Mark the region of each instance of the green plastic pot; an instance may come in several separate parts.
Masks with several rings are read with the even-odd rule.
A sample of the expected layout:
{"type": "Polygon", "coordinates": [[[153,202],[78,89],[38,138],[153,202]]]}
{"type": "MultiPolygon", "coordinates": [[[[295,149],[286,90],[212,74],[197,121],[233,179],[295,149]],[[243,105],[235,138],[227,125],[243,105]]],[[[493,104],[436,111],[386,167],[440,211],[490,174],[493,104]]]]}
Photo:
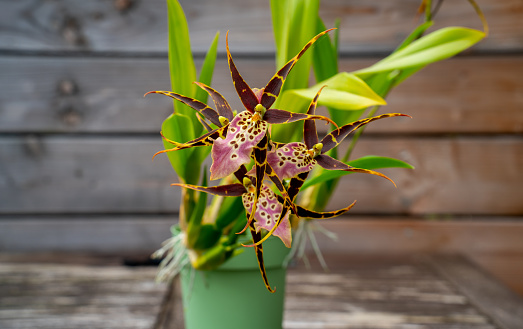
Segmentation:
{"type": "Polygon", "coordinates": [[[264,285],[253,248],[245,248],[244,252],[237,256],[233,257],[217,269],[208,271],[190,270],[182,271],[181,275],[182,295],[186,329],[281,329],[282,325],[284,305],[286,268],[282,265],[289,251],[279,239],[270,237],[263,245],[265,264],[267,275],[272,288],[276,288],[275,293],[270,293],[264,285]]]}

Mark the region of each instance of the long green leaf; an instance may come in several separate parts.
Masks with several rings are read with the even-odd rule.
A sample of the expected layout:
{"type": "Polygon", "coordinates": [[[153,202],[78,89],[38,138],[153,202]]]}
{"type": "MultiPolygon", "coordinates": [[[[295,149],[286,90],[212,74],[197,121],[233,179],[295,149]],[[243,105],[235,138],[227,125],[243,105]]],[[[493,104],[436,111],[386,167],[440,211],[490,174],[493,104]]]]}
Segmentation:
{"type": "MultiPolygon", "coordinates": [[[[197,247],[197,243],[201,234],[202,222],[203,215],[205,211],[207,204],[207,200],[208,194],[201,192],[197,193],[198,199],[191,214],[190,220],[187,226],[186,232],[187,236],[187,247],[194,249],[200,249],[197,247]]],[[[205,169],[204,174],[202,181],[202,186],[207,186],[207,177],[205,169]]]]}
{"type": "Polygon", "coordinates": [[[329,79],[323,81],[316,85],[309,88],[289,91],[289,93],[301,97],[312,100],[320,88],[325,85],[328,86],[322,91],[317,104],[340,110],[350,111],[353,110],[358,110],[375,105],[386,105],[385,100],[378,95],[360,78],[352,74],[342,72],[329,79]]]}
{"type": "MultiPolygon", "coordinates": [[[[329,34],[316,41],[315,46],[312,50],[313,52],[313,67],[316,81],[322,81],[332,77],[333,76],[338,73],[337,53],[335,47],[332,43],[329,34]]],[[[317,22],[317,34],[327,29],[325,25],[318,15],[317,22]]],[[[338,33],[337,29],[334,33],[338,33]]]]}
{"type": "MultiPolygon", "coordinates": [[[[179,142],[184,142],[190,140],[194,134],[192,128],[191,120],[185,115],[178,113],[174,113],[162,122],[162,132],[167,139],[173,140],[179,142]],[[184,127],[184,129],[180,129],[180,127],[184,127]]],[[[173,168],[183,182],[192,182],[194,173],[191,173],[189,161],[194,149],[185,149],[173,152],[167,152],[168,157],[173,168]]],[[[170,149],[175,146],[164,140],[163,142],[165,149],[170,149]]]]}
{"type": "Polygon", "coordinates": [[[365,77],[380,72],[405,69],[422,66],[448,58],[453,56],[472,46],[485,37],[485,33],[472,29],[460,27],[449,27],[440,29],[417,40],[375,64],[367,68],[353,72],[356,76],[365,77]]]}
{"type": "MultiPolygon", "coordinates": [[[[210,86],[212,81],[213,74],[217,56],[217,51],[220,32],[217,32],[206,54],[200,73],[198,81],[207,85],[210,86]]],[[[208,93],[204,90],[200,88],[196,88],[196,93],[194,98],[202,102],[203,103],[207,103],[208,93]]]]}
{"type": "MultiPolygon", "coordinates": [[[[350,161],[347,164],[354,167],[365,169],[395,168],[403,168],[414,169],[413,166],[401,160],[386,157],[374,156],[366,156],[361,158],[350,161]]],[[[345,175],[351,174],[354,172],[342,171],[322,171],[322,174],[311,178],[305,182],[302,188],[302,191],[311,186],[322,183],[341,177],[345,175]]]]}
{"type": "MultiPolygon", "coordinates": [[[[168,22],[169,37],[168,42],[169,65],[171,81],[171,90],[189,97],[193,97],[195,92],[195,85],[192,84],[196,79],[196,71],[191,50],[188,26],[182,7],[177,0],[167,0],[168,22]]],[[[192,109],[185,105],[179,102],[174,102],[175,112],[190,116],[194,114],[192,109]]],[[[192,128],[198,127],[191,119],[192,128]]],[[[197,136],[191,136],[192,139],[197,136]]]]}
{"type": "MultiPolygon", "coordinates": [[[[217,32],[208,50],[201,68],[200,73],[199,79],[198,81],[210,86],[212,81],[213,74],[217,56],[218,40],[221,33],[217,32]]],[[[195,166],[197,163],[199,168],[203,162],[207,157],[211,151],[211,148],[204,147],[200,147],[195,150],[195,166]]],[[[201,88],[197,88],[196,91],[195,98],[203,103],[207,103],[208,97],[208,93],[201,88]]],[[[199,127],[201,129],[195,133],[201,135],[203,130],[203,126],[201,124],[194,122],[196,120],[197,122],[196,114],[190,117],[193,121],[193,124],[199,127]]]]}

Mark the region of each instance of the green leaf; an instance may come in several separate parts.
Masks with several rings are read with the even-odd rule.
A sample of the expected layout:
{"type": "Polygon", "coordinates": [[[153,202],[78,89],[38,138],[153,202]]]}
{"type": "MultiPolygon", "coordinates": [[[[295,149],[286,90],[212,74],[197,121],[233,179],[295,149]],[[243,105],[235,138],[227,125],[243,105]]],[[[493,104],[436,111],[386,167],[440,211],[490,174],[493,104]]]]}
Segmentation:
{"type": "MultiPolygon", "coordinates": [[[[217,32],[208,50],[201,68],[199,79],[198,81],[207,85],[210,86],[212,81],[213,73],[216,61],[218,44],[220,34],[221,33],[217,32]]],[[[201,88],[196,88],[196,93],[194,98],[202,102],[203,103],[207,103],[208,95],[206,91],[201,88]]]]}
{"type": "MultiPolygon", "coordinates": [[[[167,139],[173,140],[179,142],[184,142],[190,140],[194,134],[192,128],[191,120],[185,115],[178,113],[174,113],[162,122],[162,132],[167,139]],[[180,127],[184,127],[184,129],[180,129],[180,127]]],[[[173,168],[183,182],[188,182],[192,181],[192,176],[194,176],[194,170],[199,170],[199,168],[195,169],[195,165],[189,165],[189,160],[194,150],[192,149],[185,149],[172,152],[168,152],[166,153],[170,161],[173,168]]],[[[163,141],[164,149],[170,149],[175,146],[164,140],[163,141]]]]}
{"type": "MultiPolygon", "coordinates": [[[[337,53],[335,47],[331,42],[329,34],[317,40],[312,50],[313,52],[313,67],[316,81],[322,81],[332,77],[333,76],[338,73],[337,57],[337,53]]],[[[317,29],[316,33],[319,33],[327,29],[320,17],[317,17],[317,29]]],[[[338,29],[334,32],[337,33],[338,29]]]]}
{"type": "Polygon", "coordinates": [[[485,33],[472,29],[460,27],[448,27],[433,32],[415,41],[394,53],[377,63],[367,68],[352,73],[362,78],[380,72],[405,69],[422,66],[448,58],[453,56],[472,46],[485,37],[485,33]]]}
{"type": "Polygon", "coordinates": [[[245,212],[242,201],[241,197],[226,197],[223,202],[218,214],[215,224],[218,230],[222,230],[226,229],[229,225],[237,219],[240,215],[245,216],[245,212]]]}
{"type": "Polygon", "coordinates": [[[396,52],[406,47],[416,40],[420,38],[424,34],[427,29],[431,27],[434,23],[433,21],[429,21],[420,25],[414,29],[404,41],[396,48],[395,52],[396,52]]]}
{"type": "MultiPolygon", "coordinates": [[[[171,90],[189,97],[193,97],[195,92],[195,87],[193,83],[196,79],[196,71],[191,50],[188,26],[182,7],[177,0],[167,0],[168,22],[169,37],[168,42],[169,65],[171,81],[171,90]]],[[[187,106],[179,102],[175,102],[175,112],[187,115],[194,115],[193,110],[187,106]]]]}
{"type": "MultiPolygon", "coordinates": [[[[187,231],[187,246],[190,248],[196,249],[197,243],[201,234],[201,230],[202,226],[201,224],[203,217],[207,204],[207,200],[208,194],[201,192],[197,193],[198,199],[191,213],[190,220],[187,226],[186,233],[187,231]]],[[[207,181],[206,169],[205,167],[202,182],[202,186],[207,186],[208,182],[207,181]]]]}
{"type": "MultiPolygon", "coordinates": [[[[346,164],[357,168],[368,169],[393,168],[403,168],[414,169],[413,166],[401,160],[386,157],[374,156],[366,156],[361,158],[350,161],[346,164]]],[[[336,171],[332,170],[330,171],[322,171],[322,174],[311,178],[305,182],[302,188],[302,191],[307,188],[317,184],[324,183],[331,180],[336,179],[345,175],[351,174],[354,172],[342,171],[336,171]]]]}
{"type": "MultiPolygon", "coordinates": [[[[316,29],[316,22],[319,10],[319,0],[282,0],[278,1],[271,1],[273,20],[274,35],[276,42],[276,64],[278,68],[282,67],[285,63],[301,51],[302,47],[315,35],[316,29]]],[[[304,88],[308,85],[308,81],[312,59],[311,54],[310,50],[304,54],[296,64],[287,78],[281,91],[298,88],[304,88]]],[[[274,106],[278,107],[278,99],[274,106]]]]}
{"type": "Polygon", "coordinates": [[[195,240],[193,244],[189,246],[195,250],[206,250],[214,246],[219,241],[222,232],[220,230],[216,229],[214,225],[204,224],[199,227],[198,234],[194,236],[195,240]]]}
{"type": "Polygon", "coordinates": [[[312,100],[320,88],[325,85],[328,86],[322,91],[317,104],[336,109],[349,111],[354,110],[358,110],[375,105],[386,105],[385,100],[375,93],[363,80],[356,76],[346,72],[342,72],[309,88],[289,91],[289,94],[304,98],[308,100],[312,100]]]}

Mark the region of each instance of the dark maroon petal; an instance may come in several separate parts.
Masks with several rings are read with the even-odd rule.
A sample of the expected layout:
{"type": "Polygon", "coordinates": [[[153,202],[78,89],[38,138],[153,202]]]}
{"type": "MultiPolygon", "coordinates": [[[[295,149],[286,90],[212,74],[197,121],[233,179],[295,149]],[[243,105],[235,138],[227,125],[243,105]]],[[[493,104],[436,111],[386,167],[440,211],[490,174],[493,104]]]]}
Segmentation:
{"type": "Polygon", "coordinates": [[[213,130],[208,124],[201,116],[197,115],[197,118],[198,120],[207,131],[210,132],[213,130]]]}
{"type": "Polygon", "coordinates": [[[289,196],[292,201],[294,201],[296,197],[304,183],[308,176],[309,172],[304,172],[297,175],[290,180],[288,190],[287,188],[288,194],[289,196]]]}
{"type": "MultiPolygon", "coordinates": [[[[269,292],[273,293],[277,289],[272,289],[269,283],[264,264],[263,253],[263,248],[261,244],[254,246],[258,263],[261,274],[265,285],[269,292]]],[[[256,230],[253,223],[252,222],[250,226],[250,230],[253,240],[253,242],[256,243],[260,241],[262,237],[261,236],[261,232],[256,232],[256,230]]]]}
{"type": "Polygon", "coordinates": [[[290,60],[273,76],[264,89],[264,92],[261,100],[261,104],[267,109],[274,103],[280,92],[283,84],[294,65],[311,45],[322,36],[327,33],[334,29],[330,29],[320,33],[310,40],[297,55],[290,60]]]}
{"type": "Polygon", "coordinates": [[[181,150],[193,147],[204,146],[208,146],[213,145],[215,140],[227,136],[227,129],[229,125],[227,125],[211,131],[193,140],[183,143],[179,143],[168,139],[162,134],[163,139],[176,146],[174,148],[166,149],[158,152],[153,155],[153,160],[156,155],[163,153],[181,150]]]}
{"type": "Polygon", "coordinates": [[[200,113],[211,122],[219,127],[223,125],[219,122],[219,116],[216,111],[205,104],[195,99],[178,94],[178,93],[166,91],[152,91],[145,94],[144,96],[152,93],[161,94],[168,96],[181,102],[187,105],[195,110],[200,113]]]}
{"type": "Polygon", "coordinates": [[[214,103],[219,115],[226,118],[230,121],[232,121],[234,115],[232,110],[230,106],[226,100],[222,95],[212,88],[204,84],[199,82],[195,82],[196,86],[197,85],[206,91],[211,97],[214,103]]]}
{"type": "Polygon", "coordinates": [[[345,208],[334,211],[328,212],[317,212],[304,208],[300,206],[297,206],[297,215],[304,218],[322,219],[331,218],[338,216],[344,213],[353,207],[356,201],[355,200],[352,204],[345,208]]]}
{"type": "Polygon", "coordinates": [[[329,118],[324,116],[318,115],[311,115],[302,113],[298,113],[275,109],[268,109],[264,115],[263,120],[271,124],[282,124],[294,122],[304,120],[323,120],[331,123],[337,125],[329,118]]]}
{"type": "MultiPolygon", "coordinates": [[[[310,149],[319,142],[315,121],[313,120],[306,120],[304,123],[304,142],[308,149],[310,149]]],[[[310,115],[315,115],[315,111],[320,93],[325,86],[323,86],[317,93],[313,100],[311,102],[308,109],[307,114],[310,115]]]]}
{"type": "Polygon", "coordinates": [[[228,41],[228,31],[226,37],[226,48],[228,61],[232,79],[236,90],[243,104],[248,111],[252,113],[254,112],[254,108],[258,105],[258,101],[254,93],[244,80],[238,71],[234,63],[231,55],[229,50],[228,41]]]}
{"type": "Polygon", "coordinates": [[[392,182],[396,186],[394,182],[390,178],[385,175],[375,171],[371,170],[353,167],[346,164],[329,156],[324,154],[319,155],[314,158],[320,166],[325,169],[330,170],[340,170],[353,172],[364,173],[375,175],[382,177],[392,182]]]}
{"type": "Polygon", "coordinates": [[[338,145],[351,133],[360,127],[369,123],[373,121],[381,119],[391,117],[402,116],[411,117],[405,114],[397,113],[390,113],[377,116],[356,121],[343,126],[338,128],[334,130],[323,138],[321,142],[323,146],[321,153],[324,154],[338,145]]]}
{"type": "Polygon", "coordinates": [[[211,194],[219,196],[232,197],[237,197],[242,195],[247,192],[243,184],[236,183],[236,184],[223,185],[219,186],[208,187],[200,186],[185,184],[170,184],[173,186],[178,186],[194,190],[211,194]]]}

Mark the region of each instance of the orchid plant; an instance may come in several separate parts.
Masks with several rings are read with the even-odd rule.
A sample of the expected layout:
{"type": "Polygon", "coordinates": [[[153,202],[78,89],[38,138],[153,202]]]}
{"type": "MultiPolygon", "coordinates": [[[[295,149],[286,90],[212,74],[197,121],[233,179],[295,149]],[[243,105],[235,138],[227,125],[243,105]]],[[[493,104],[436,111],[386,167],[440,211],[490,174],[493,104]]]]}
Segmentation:
{"type": "MultiPolygon", "coordinates": [[[[166,153],[179,176],[180,182],[171,185],[182,188],[182,201],[179,224],[173,228],[173,236],[155,256],[165,256],[160,268],[159,278],[172,277],[190,262],[193,269],[213,269],[245,248],[254,248],[264,283],[269,291],[274,291],[265,272],[262,243],[272,236],[279,238],[288,248],[292,246],[292,227],[311,220],[332,218],[345,213],[354,206],[354,202],[337,211],[322,211],[340,177],[350,173],[365,173],[382,177],[394,183],[390,178],[372,169],[387,167],[412,167],[400,160],[378,157],[370,157],[348,161],[353,144],[343,157],[338,157],[337,147],[351,135],[354,144],[365,125],[380,119],[409,116],[401,113],[375,114],[379,106],[385,104],[383,98],[396,85],[429,63],[449,57],[471,46],[484,36],[484,32],[461,28],[421,36],[432,23],[432,5],[426,0],[421,4],[426,11],[426,22],[418,27],[393,54],[369,68],[350,73],[337,73],[337,29],[326,29],[316,12],[312,12],[318,32],[286,61],[263,88],[251,88],[242,77],[233,60],[229,47],[228,32],[226,36],[227,59],[233,85],[245,109],[235,112],[219,92],[209,86],[216,57],[217,34],[207,55],[198,81],[189,88],[187,79],[195,81],[195,70],[190,49],[187,24],[178,1],[168,0],[170,40],[169,53],[173,91],[149,91],[176,99],[175,112],[161,125],[165,149],[154,155],[166,153]],[[295,82],[283,92],[285,83],[295,65],[317,42],[312,62],[320,82],[307,89],[307,81],[295,82]],[[331,131],[320,138],[316,126],[316,120],[331,124],[331,131]],[[210,180],[222,180],[218,185],[209,186],[206,167],[202,163],[211,153],[210,180]],[[331,117],[315,114],[317,105],[326,105],[331,117]],[[238,239],[246,231],[250,231],[250,241],[238,239]],[[335,43],[330,42],[328,33],[335,30],[335,43]],[[206,104],[208,95],[213,100],[214,109],[206,104]],[[307,193],[300,200],[299,193],[307,188],[307,193]],[[208,206],[207,194],[215,196],[208,206]],[[371,109],[362,119],[365,107],[371,109]],[[292,124],[302,122],[303,128],[292,124]],[[186,54],[179,49],[188,49],[186,54]]],[[[272,2],[275,32],[291,35],[299,25],[287,22],[277,13],[290,11],[297,14],[313,0],[304,2],[280,1],[272,2]]],[[[292,48],[290,36],[286,41],[276,34],[278,61],[286,57],[283,53],[292,48]]],[[[309,56],[299,73],[306,77],[312,63],[309,56]]]]}

